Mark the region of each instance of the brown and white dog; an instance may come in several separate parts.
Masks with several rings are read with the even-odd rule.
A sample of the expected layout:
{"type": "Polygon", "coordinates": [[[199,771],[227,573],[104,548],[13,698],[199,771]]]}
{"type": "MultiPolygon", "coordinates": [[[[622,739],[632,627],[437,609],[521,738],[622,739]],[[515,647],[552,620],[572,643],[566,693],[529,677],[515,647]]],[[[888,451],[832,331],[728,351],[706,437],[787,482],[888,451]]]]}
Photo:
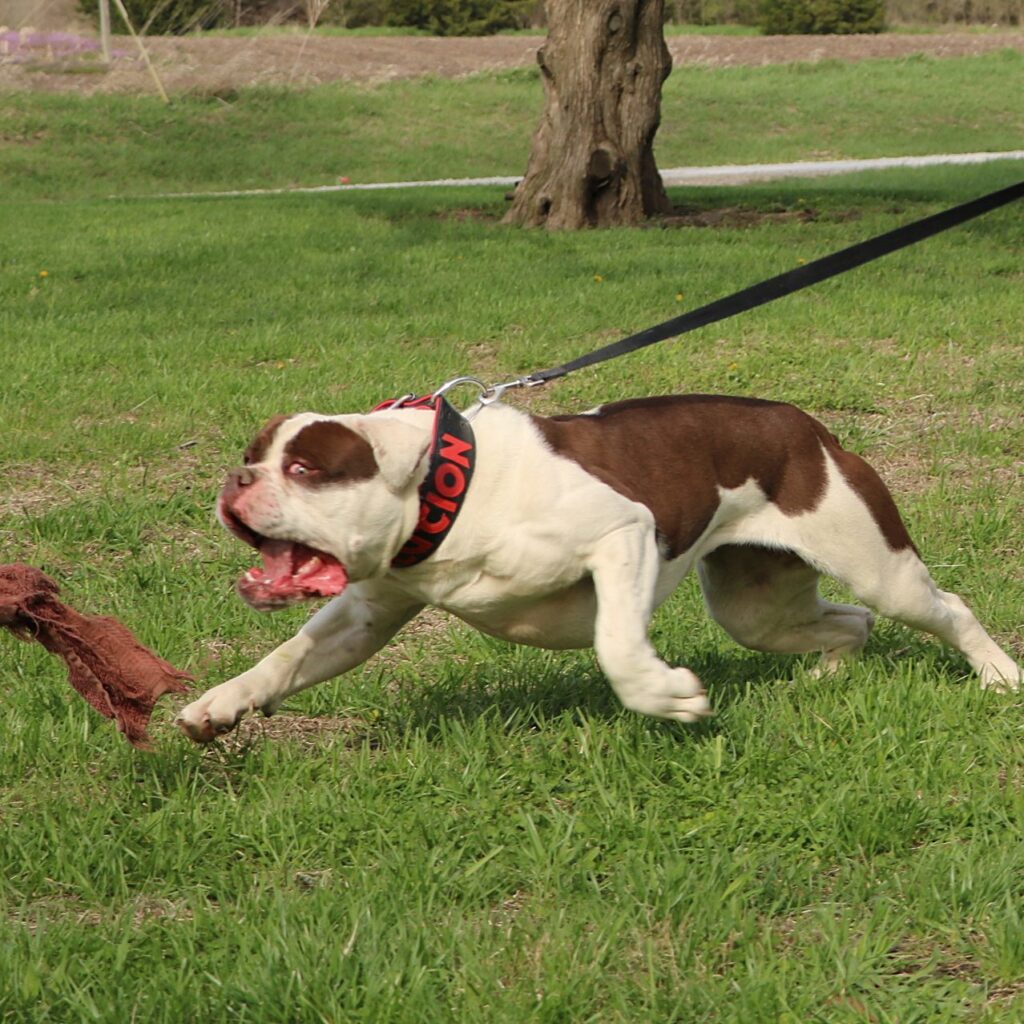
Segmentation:
{"type": "Polygon", "coordinates": [[[427,604],[439,606],[490,635],[543,648],[594,647],[601,667],[625,707],[653,716],[693,723],[711,710],[700,680],[689,669],[668,667],[657,655],[647,636],[652,613],[693,567],[697,569],[710,615],[739,643],[764,652],[822,652],[821,669],[831,670],[864,645],[874,620],[867,608],[829,603],[817,595],[818,574],[833,575],[874,611],[935,635],[964,654],[985,688],[1017,689],[1021,670],[993,641],[958,596],[938,590],[916,550],[884,483],[860,457],[844,450],[823,425],[791,405],[751,399],[694,395],[627,400],[579,415],[539,418],[497,402],[472,412],[477,464],[458,519],[436,552],[418,564],[397,568],[392,562],[419,523],[434,413],[410,408],[334,417],[307,413],[271,420],[248,448],[245,467],[230,474],[217,510],[225,526],[260,551],[265,565],[244,575],[238,590],[256,608],[270,608],[317,596],[333,597],[298,633],[241,676],[216,686],[181,711],[177,723],[194,741],[208,742],[256,709],[271,715],[288,696],[366,661],[427,604]]]}

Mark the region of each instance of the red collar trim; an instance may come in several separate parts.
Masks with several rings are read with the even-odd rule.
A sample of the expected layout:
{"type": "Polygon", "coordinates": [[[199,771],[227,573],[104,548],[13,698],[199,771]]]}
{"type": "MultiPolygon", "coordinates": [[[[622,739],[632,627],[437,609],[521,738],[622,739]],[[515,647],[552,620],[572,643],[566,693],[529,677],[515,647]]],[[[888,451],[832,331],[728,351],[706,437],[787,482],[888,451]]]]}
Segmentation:
{"type": "Polygon", "coordinates": [[[425,478],[419,489],[420,511],[415,529],[390,564],[396,568],[407,568],[418,564],[433,555],[450,532],[461,510],[474,471],[476,458],[475,437],[469,422],[441,396],[428,395],[419,397],[408,397],[382,403],[372,411],[388,409],[433,409],[435,413],[428,470],[425,478]]]}

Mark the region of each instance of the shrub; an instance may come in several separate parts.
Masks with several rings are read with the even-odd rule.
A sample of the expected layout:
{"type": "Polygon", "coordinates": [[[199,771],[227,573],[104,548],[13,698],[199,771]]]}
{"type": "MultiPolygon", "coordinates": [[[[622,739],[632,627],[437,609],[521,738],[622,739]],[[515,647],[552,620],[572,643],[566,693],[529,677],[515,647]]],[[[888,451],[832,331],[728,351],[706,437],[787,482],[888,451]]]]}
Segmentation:
{"type": "Polygon", "coordinates": [[[953,23],[1020,26],[1024,23],[1024,0],[887,0],[887,15],[890,23],[905,24],[949,24],[953,23]]]}
{"type": "Polygon", "coordinates": [[[759,5],[758,0],[667,0],[665,7],[666,21],[684,25],[758,25],[759,5]]]}
{"type": "MultiPolygon", "coordinates": [[[[325,8],[316,5],[324,23],[342,24],[348,27],[377,26],[412,27],[434,35],[484,35],[507,29],[525,28],[538,21],[542,14],[540,0],[335,0],[325,8]]],[[[197,29],[240,24],[267,24],[285,21],[305,20],[314,23],[309,2],[287,3],[282,0],[123,0],[134,28],[152,34],[179,34],[197,29]]],[[[78,0],[79,9],[94,21],[98,20],[98,0],[78,0]]],[[[116,24],[118,14],[111,12],[116,24]]]]}
{"type": "Polygon", "coordinates": [[[352,28],[359,28],[369,26],[383,26],[386,21],[389,5],[388,0],[345,0],[344,4],[336,1],[325,12],[324,23],[337,24],[352,28]]]}
{"type": "MultiPolygon", "coordinates": [[[[123,0],[126,9],[136,31],[153,35],[166,34],[180,34],[200,28],[209,28],[228,23],[224,0],[123,0]]],[[[78,0],[78,6],[82,13],[94,20],[98,20],[98,0],[78,0]]],[[[111,17],[114,31],[123,31],[116,7],[111,4],[111,17]]]]}
{"type": "Polygon", "coordinates": [[[760,16],[761,29],[767,34],[833,34],[876,33],[883,30],[885,23],[884,0],[762,0],[760,16]]]}
{"type": "Polygon", "coordinates": [[[530,0],[390,0],[387,4],[386,24],[393,26],[414,27],[438,36],[463,35],[484,35],[507,29],[527,27],[534,3],[530,0]]]}

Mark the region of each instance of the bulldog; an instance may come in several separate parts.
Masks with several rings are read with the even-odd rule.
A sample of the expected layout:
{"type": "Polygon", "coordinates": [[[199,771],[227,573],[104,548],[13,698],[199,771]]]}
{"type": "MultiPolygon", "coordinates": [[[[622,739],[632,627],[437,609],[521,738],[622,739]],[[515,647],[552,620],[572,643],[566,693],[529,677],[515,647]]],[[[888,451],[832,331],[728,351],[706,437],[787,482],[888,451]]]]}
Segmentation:
{"type": "Polygon", "coordinates": [[[820,652],[819,672],[830,672],[864,646],[877,612],[929,633],[962,652],[985,688],[1017,690],[1021,669],[990,637],[961,599],[936,587],[879,475],[860,456],[845,450],[822,424],[791,405],[747,398],[691,395],[624,400],[582,414],[538,417],[499,402],[477,405],[463,418],[443,401],[400,403],[365,414],[281,416],[264,425],[223,487],[216,512],[224,527],[258,552],[263,563],[240,578],[237,591],[254,608],[267,610],[317,598],[330,598],[294,636],[245,673],[214,687],[182,710],[176,721],[188,737],[203,744],[230,730],[248,713],[273,714],[290,695],[362,664],[426,605],[438,606],[491,636],[547,649],[594,647],[601,668],[624,707],[658,718],[694,723],[712,712],[704,687],[694,672],[661,661],[648,637],[652,613],[695,568],[710,616],[737,642],[755,650],[787,653],[820,652]],[[841,580],[866,607],[825,601],[817,593],[821,573],[841,580]]]}

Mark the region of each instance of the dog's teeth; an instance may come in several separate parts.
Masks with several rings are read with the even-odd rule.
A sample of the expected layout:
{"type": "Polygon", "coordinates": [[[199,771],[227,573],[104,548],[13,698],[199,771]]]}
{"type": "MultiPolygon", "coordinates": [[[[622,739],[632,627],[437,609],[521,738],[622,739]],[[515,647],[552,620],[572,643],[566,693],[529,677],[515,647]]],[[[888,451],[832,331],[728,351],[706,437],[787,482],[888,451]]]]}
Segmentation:
{"type": "Polygon", "coordinates": [[[308,576],[318,571],[323,565],[322,559],[318,557],[314,557],[303,566],[296,575],[300,578],[308,576]]]}

